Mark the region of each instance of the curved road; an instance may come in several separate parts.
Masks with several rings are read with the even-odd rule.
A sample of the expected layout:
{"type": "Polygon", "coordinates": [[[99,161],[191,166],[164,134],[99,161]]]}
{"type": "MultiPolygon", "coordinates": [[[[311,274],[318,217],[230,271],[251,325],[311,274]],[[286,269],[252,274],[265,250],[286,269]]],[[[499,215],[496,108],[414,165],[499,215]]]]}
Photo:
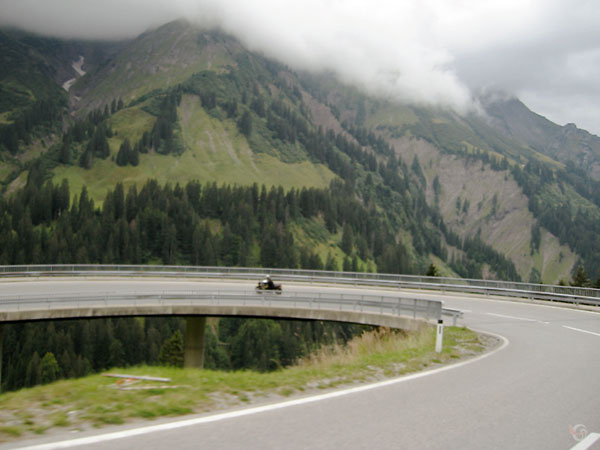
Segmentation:
{"type": "MultiPolygon", "coordinates": [[[[141,428],[122,427],[93,433],[47,438],[27,443],[31,445],[54,441],[47,448],[64,448],[79,443],[78,448],[145,449],[179,448],[183,449],[339,449],[568,449],[577,444],[571,429],[600,432],[600,314],[570,309],[467,295],[444,294],[435,292],[395,291],[400,296],[443,299],[446,307],[464,310],[464,324],[471,328],[500,335],[507,339],[508,345],[488,356],[447,370],[426,372],[424,376],[410,376],[373,389],[340,392],[345,395],[324,396],[314,401],[288,402],[276,409],[271,407],[212,417],[197,416],[193,424],[186,423],[189,417],[172,421],[161,430],[156,422],[145,423],[141,428]],[[66,441],[93,435],[89,441],[66,441]]],[[[15,292],[107,291],[111,290],[186,289],[247,289],[252,286],[249,282],[234,283],[140,280],[89,280],[70,279],[45,282],[16,281],[0,283],[0,297],[15,292]]],[[[302,291],[332,289],[338,292],[355,291],[345,287],[325,287],[287,284],[283,289],[302,291]]],[[[600,440],[596,442],[582,448],[600,448],[600,440]]],[[[3,448],[18,446],[14,443],[3,448]]]]}

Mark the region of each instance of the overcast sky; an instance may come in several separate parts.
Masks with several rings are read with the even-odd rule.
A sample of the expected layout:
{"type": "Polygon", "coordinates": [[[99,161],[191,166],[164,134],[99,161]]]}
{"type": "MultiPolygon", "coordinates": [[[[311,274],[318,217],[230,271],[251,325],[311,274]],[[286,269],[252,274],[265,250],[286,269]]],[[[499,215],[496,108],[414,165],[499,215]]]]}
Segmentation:
{"type": "Polygon", "coordinates": [[[521,98],[531,109],[562,125],[571,122],[600,136],[600,0],[246,0],[0,0],[0,25],[15,25],[33,31],[63,37],[116,39],[135,36],[147,29],[181,17],[209,26],[218,25],[239,38],[249,47],[277,58],[294,68],[333,71],[345,81],[356,84],[373,92],[405,101],[450,106],[462,112],[473,108],[472,93],[483,89],[502,89],[521,98]]]}

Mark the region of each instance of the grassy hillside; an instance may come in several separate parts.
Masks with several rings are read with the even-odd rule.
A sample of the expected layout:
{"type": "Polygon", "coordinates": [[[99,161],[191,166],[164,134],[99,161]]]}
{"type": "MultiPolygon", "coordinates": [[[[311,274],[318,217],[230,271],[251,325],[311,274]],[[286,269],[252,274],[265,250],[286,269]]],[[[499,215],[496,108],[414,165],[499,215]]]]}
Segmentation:
{"type": "Polygon", "coordinates": [[[178,133],[186,150],[180,155],[163,155],[152,151],[141,156],[139,166],[118,167],[114,162],[119,147],[126,138],[133,142],[139,140],[144,132],[151,129],[155,118],[140,107],[134,107],[121,110],[110,118],[109,122],[115,134],[109,141],[111,156],[104,160],[98,159],[91,170],[75,166],[59,166],[53,170],[53,178],[57,183],[66,178],[74,192],[79,192],[82,186],[87,186],[91,197],[98,201],[103,199],[106,191],[120,181],[126,188],[134,184],[140,186],[148,179],[156,179],[161,185],[167,182],[184,184],[192,180],[243,185],[263,184],[267,186],[300,187],[326,187],[335,176],[326,166],[305,161],[294,163],[286,163],[267,153],[254,153],[250,148],[246,138],[238,132],[235,122],[231,120],[220,120],[207,114],[197,96],[189,95],[183,97],[178,110],[180,129],[178,133]]]}

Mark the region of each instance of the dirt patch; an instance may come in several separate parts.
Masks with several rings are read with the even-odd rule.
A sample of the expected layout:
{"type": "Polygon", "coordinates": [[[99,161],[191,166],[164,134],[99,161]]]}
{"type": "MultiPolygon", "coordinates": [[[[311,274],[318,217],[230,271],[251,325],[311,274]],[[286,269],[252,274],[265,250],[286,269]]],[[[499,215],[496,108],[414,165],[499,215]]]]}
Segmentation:
{"type": "Polygon", "coordinates": [[[9,196],[10,195],[16,191],[25,187],[27,181],[27,177],[25,173],[23,173],[23,174],[12,181],[8,186],[5,192],[5,196],[9,196]]]}
{"type": "Polygon", "coordinates": [[[194,103],[199,100],[196,96],[186,95],[182,100],[181,104],[181,108],[182,122],[184,126],[188,125],[194,110],[194,103]]]}
{"type": "MultiPolygon", "coordinates": [[[[233,161],[235,165],[240,165],[241,162],[236,153],[231,142],[225,132],[220,134],[224,147],[230,157],[233,161]]],[[[205,133],[208,139],[210,150],[212,154],[217,154],[219,150],[216,146],[213,137],[212,133],[208,130],[206,130],[205,133]]]]}
{"type": "Polygon", "coordinates": [[[226,150],[229,155],[232,159],[236,165],[240,165],[241,163],[229,137],[224,131],[221,136],[222,139],[226,150]]]}

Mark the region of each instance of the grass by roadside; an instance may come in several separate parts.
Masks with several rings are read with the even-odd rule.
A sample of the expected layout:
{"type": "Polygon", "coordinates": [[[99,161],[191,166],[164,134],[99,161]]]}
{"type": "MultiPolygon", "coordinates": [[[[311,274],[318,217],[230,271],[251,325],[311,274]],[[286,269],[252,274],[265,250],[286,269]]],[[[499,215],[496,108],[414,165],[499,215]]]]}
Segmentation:
{"type": "Polygon", "coordinates": [[[324,348],[292,367],[269,373],[246,371],[231,372],[142,366],[111,370],[111,372],[171,378],[171,383],[141,381],[133,384],[97,375],[71,380],[63,380],[54,383],[0,395],[0,443],[54,429],[80,430],[112,424],[121,424],[136,420],[214,411],[256,402],[273,401],[277,399],[331,388],[419,371],[429,367],[476,355],[493,345],[489,340],[466,328],[446,327],[444,338],[444,350],[439,354],[434,351],[435,332],[430,328],[408,334],[381,329],[366,333],[343,346],[324,348]]]}

